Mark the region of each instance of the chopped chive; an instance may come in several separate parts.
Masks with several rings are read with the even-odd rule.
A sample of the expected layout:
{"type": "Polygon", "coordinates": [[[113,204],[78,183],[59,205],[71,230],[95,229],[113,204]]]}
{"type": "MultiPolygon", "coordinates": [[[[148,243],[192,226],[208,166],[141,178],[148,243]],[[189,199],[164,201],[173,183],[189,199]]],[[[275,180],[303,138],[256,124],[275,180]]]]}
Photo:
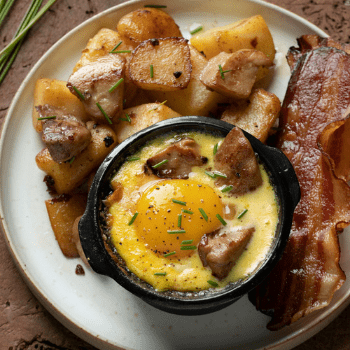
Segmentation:
{"type": "Polygon", "coordinates": [[[48,116],[46,117],[40,117],[36,119],[38,120],[53,119],[57,118],[55,117],[57,116],[48,116]]]}
{"type": "Polygon", "coordinates": [[[216,177],[227,178],[227,175],[222,173],[218,171],[215,171],[213,172],[215,179],[216,177]]]}
{"type": "Polygon", "coordinates": [[[69,160],[69,164],[72,164],[74,162],[75,158],[75,156],[74,156],[69,160]]]}
{"type": "Polygon", "coordinates": [[[221,223],[225,226],[227,225],[227,222],[219,215],[221,214],[216,214],[216,216],[221,223]]]}
{"type": "Polygon", "coordinates": [[[166,257],[176,254],[176,251],[172,251],[174,252],[170,252],[163,255],[165,257],[166,257]]]}
{"type": "Polygon", "coordinates": [[[165,5],[144,5],[144,7],[153,8],[167,8],[167,6],[165,5]]]}
{"type": "Polygon", "coordinates": [[[184,230],[168,230],[167,233],[170,234],[179,234],[186,233],[186,231],[184,230]]]}
{"type": "Polygon", "coordinates": [[[127,114],[129,113],[125,113],[126,118],[120,118],[120,120],[129,122],[130,123],[131,123],[131,119],[129,115],[127,114]]]}
{"type": "Polygon", "coordinates": [[[159,167],[168,162],[168,159],[164,159],[164,160],[158,163],[151,167],[155,169],[159,167]]]}
{"type": "Polygon", "coordinates": [[[218,287],[218,283],[214,281],[210,280],[208,280],[207,283],[214,287],[218,287]]]}
{"type": "Polygon", "coordinates": [[[153,274],[156,276],[165,276],[166,274],[166,272],[158,272],[153,274]]]}
{"type": "Polygon", "coordinates": [[[193,212],[189,210],[183,209],[182,208],[182,212],[185,213],[189,214],[193,214],[193,212]]]}
{"type": "Polygon", "coordinates": [[[208,217],[204,210],[202,208],[198,208],[198,209],[202,215],[206,222],[207,220],[208,222],[208,217]]]}
{"type": "Polygon", "coordinates": [[[122,43],[122,41],[120,41],[110,52],[110,53],[114,53],[114,52],[122,43]]]}
{"type": "Polygon", "coordinates": [[[182,214],[178,214],[178,227],[181,228],[182,218],[182,214]]]}
{"type": "Polygon", "coordinates": [[[138,212],[135,212],[135,213],[131,219],[128,224],[129,226],[133,224],[135,220],[138,215],[138,212]]]}
{"type": "Polygon", "coordinates": [[[213,172],[205,171],[205,174],[212,178],[215,178],[216,177],[215,174],[211,173],[213,172]]]}
{"type": "Polygon", "coordinates": [[[85,98],[83,94],[74,86],[72,86],[74,90],[82,100],[85,100],[85,98]]]}
{"type": "Polygon", "coordinates": [[[237,219],[240,219],[247,213],[248,209],[246,209],[240,213],[237,217],[237,219]]]}
{"type": "Polygon", "coordinates": [[[183,240],[181,243],[181,245],[185,245],[192,244],[194,240],[192,239],[190,240],[183,240]]]}
{"type": "Polygon", "coordinates": [[[119,53],[131,53],[131,50],[120,50],[116,51],[113,51],[109,52],[114,54],[115,52],[116,54],[119,53]]]}
{"type": "Polygon", "coordinates": [[[192,245],[183,245],[185,246],[181,246],[180,249],[181,250],[196,250],[197,248],[196,246],[192,245]]]}
{"type": "Polygon", "coordinates": [[[214,156],[217,152],[218,148],[218,144],[217,142],[214,146],[213,150],[213,154],[214,156]]]}
{"type": "Polygon", "coordinates": [[[222,67],[220,64],[218,65],[221,77],[223,80],[225,79],[222,67]]]}
{"type": "Polygon", "coordinates": [[[118,82],[109,89],[108,92],[111,93],[124,81],[124,78],[122,78],[118,80],[118,82]]]}
{"type": "Polygon", "coordinates": [[[165,104],[167,101],[166,99],[165,102],[164,100],[161,104],[160,102],[159,105],[149,110],[149,112],[155,110],[160,106],[165,104]]]}
{"type": "Polygon", "coordinates": [[[173,203],[183,205],[185,206],[186,204],[186,202],[177,200],[178,199],[171,199],[173,203]]]}
{"type": "Polygon", "coordinates": [[[193,35],[202,30],[203,28],[203,26],[200,26],[195,29],[191,31],[190,32],[191,35],[193,35]]]}
{"type": "Polygon", "coordinates": [[[233,188],[233,186],[232,185],[226,186],[220,191],[224,193],[227,192],[231,191],[233,188]]]}
{"type": "Polygon", "coordinates": [[[223,74],[229,72],[233,71],[231,70],[226,70],[222,72],[223,74]]]}
{"type": "Polygon", "coordinates": [[[112,125],[112,122],[106,113],[98,102],[96,104],[99,109],[106,119],[110,125],[111,123],[112,125]]]}
{"type": "Polygon", "coordinates": [[[127,161],[133,161],[140,160],[140,157],[139,157],[133,156],[135,157],[131,157],[127,158],[127,161]]]}
{"type": "Polygon", "coordinates": [[[151,63],[150,68],[150,77],[153,78],[154,77],[154,73],[153,66],[151,63]]]}

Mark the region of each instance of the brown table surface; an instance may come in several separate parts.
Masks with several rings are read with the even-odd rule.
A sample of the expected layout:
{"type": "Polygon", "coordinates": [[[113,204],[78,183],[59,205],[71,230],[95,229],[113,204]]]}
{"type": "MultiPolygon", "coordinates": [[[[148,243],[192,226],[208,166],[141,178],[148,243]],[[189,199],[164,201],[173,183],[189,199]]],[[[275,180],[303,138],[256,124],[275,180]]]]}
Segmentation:
{"type": "MultiPolygon", "coordinates": [[[[52,317],[40,304],[29,290],[19,274],[8,251],[2,235],[0,235],[0,349],[66,349],[73,350],[94,348],[78,338],[52,317]]],[[[58,0],[39,22],[31,29],[8,75],[0,87],[0,128],[3,123],[10,103],[21,83],[31,69],[38,60],[56,41],[73,28],[87,19],[104,10],[125,1],[121,0],[58,0]]],[[[285,8],[307,19],[328,33],[336,39],[345,42],[350,42],[350,0],[267,0],[271,2],[285,8]]],[[[339,350],[350,349],[350,306],[320,333],[296,348],[297,350],[316,349],[326,349],[339,350]]],[[[17,1],[0,29],[1,37],[0,47],[5,46],[11,39],[15,30],[31,1],[27,0],[17,1]]]]}

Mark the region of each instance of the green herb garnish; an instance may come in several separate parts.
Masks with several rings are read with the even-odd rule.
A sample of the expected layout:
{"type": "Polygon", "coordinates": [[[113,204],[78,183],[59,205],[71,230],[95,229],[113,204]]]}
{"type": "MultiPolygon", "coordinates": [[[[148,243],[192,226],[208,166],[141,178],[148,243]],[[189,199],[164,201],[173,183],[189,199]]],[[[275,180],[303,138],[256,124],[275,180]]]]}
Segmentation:
{"type": "Polygon", "coordinates": [[[231,191],[233,188],[233,186],[232,185],[226,186],[220,191],[224,193],[227,192],[231,191]]]}
{"type": "Polygon", "coordinates": [[[184,209],[182,209],[183,214],[184,213],[191,214],[192,216],[193,212],[192,211],[184,209]]]}
{"type": "Polygon", "coordinates": [[[110,52],[110,53],[114,53],[114,52],[122,43],[122,41],[120,41],[110,52]]]}
{"type": "Polygon", "coordinates": [[[168,230],[167,233],[170,234],[182,234],[187,232],[184,230],[168,230]]]}
{"type": "Polygon", "coordinates": [[[218,148],[218,144],[217,142],[214,146],[213,150],[213,154],[214,156],[217,152],[218,148]]]}
{"type": "Polygon", "coordinates": [[[112,122],[106,113],[98,102],[96,104],[99,109],[110,125],[111,123],[112,125],[112,122]]]}
{"type": "Polygon", "coordinates": [[[185,206],[186,204],[187,203],[176,199],[171,199],[173,203],[183,205],[185,206]]]}
{"type": "Polygon", "coordinates": [[[164,160],[158,163],[151,167],[155,169],[159,167],[168,162],[168,159],[164,159],[164,160]]]}
{"type": "Polygon", "coordinates": [[[155,110],[160,106],[165,104],[167,101],[166,99],[165,102],[164,100],[161,104],[160,102],[159,105],[149,110],[149,112],[155,110]]]}
{"type": "Polygon", "coordinates": [[[131,53],[131,50],[120,50],[116,51],[109,52],[114,54],[123,53],[131,53]]]}
{"type": "Polygon", "coordinates": [[[240,219],[247,213],[248,209],[246,209],[242,211],[237,217],[237,219],[240,219]]]}
{"type": "Polygon", "coordinates": [[[129,113],[125,113],[125,118],[120,118],[120,120],[125,121],[131,123],[131,119],[129,115],[127,114],[129,113]]]}
{"type": "Polygon", "coordinates": [[[57,117],[55,116],[48,116],[46,117],[40,117],[36,119],[39,120],[43,120],[50,119],[54,119],[57,117]]]}
{"type": "Polygon", "coordinates": [[[210,280],[208,280],[207,283],[214,287],[218,287],[218,283],[214,281],[210,280]]]}
{"type": "Polygon", "coordinates": [[[133,224],[135,220],[138,215],[138,212],[135,212],[135,213],[131,219],[128,224],[129,226],[133,224]]]}
{"type": "Polygon", "coordinates": [[[202,30],[203,28],[203,26],[200,26],[195,29],[191,31],[190,32],[191,35],[193,35],[202,30]]]}
{"type": "Polygon", "coordinates": [[[69,164],[72,164],[74,162],[75,158],[75,156],[74,156],[69,160],[69,164]]]}
{"type": "Polygon", "coordinates": [[[192,245],[183,245],[185,246],[181,246],[180,249],[181,250],[196,250],[197,248],[196,246],[192,245]]]}
{"type": "Polygon", "coordinates": [[[154,73],[153,66],[151,63],[150,68],[150,77],[153,78],[154,77],[154,73]]]}
{"type": "Polygon", "coordinates": [[[172,251],[174,252],[170,252],[163,255],[165,257],[166,257],[176,254],[176,251],[172,251]]]}
{"type": "Polygon", "coordinates": [[[185,245],[192,244],[194,240],[192,239],[190,240],[183,240],[181,243],[181,245],[185,245]]]}
{"type": "Polygon", "coordinates": [[[214,171],[213,174],[216,179],[216,177],[227,178],[227,175],[224,174],[218,171],[214,171]]]}
{"type": "Polygon", "coordinates": [[[111,93],[124,81],[124,78],[122,78],[118,80],[118,82],[109,89],[108,92],[111,93]]]}
{"type": "Polygon", "coordinates": [[[205,174],[212,178],[215,178],[216,177],[214,173],[207,171],[205,171],[205,174]]]}
{"type": "Polygon", "coordinates": [[[225,79],[224,74],[228,72],[230,72],[233,70],[224,70],[226,71],[223,70],[221,65],[219,65],[219,69],[221,77],[223,80],[225,79]]]}
{"type": "Polygon", "coordinates": [[[182,218],[182,214],[178,214],[178,227],[181,228],[182,218]]]}
{"type": "Polygon", "coordinates": [[[208,217],[204,210],[202,208],[198,208],[198,209],[202,215],[206,222],[207,220],[208,222],[208,217]]]}
{"type": "Polygon", "coordinates": [[[158,272],[153,274],[156,276],[165,276],[166,274],[166,272],[158,272]]]}
{"type": "Polygon", "coordinates": [[[227,222],[218,214],[216,214],[216,216],[221,223],[225,226],[227,225],[227,222]]]}
{"type": "Polygon", "coordinates": [[[74,86],[71,87],[74,89],[74,90],[82,100],[85,100],[85,98],[83,94],[74,86]]]}
{"type": "Polygon", "coordinates": [[[139,157],[133,156],[135,157],[131,157],[127,158],[127,161],[133,161],[140,160],[140,157],[139,157]]]}

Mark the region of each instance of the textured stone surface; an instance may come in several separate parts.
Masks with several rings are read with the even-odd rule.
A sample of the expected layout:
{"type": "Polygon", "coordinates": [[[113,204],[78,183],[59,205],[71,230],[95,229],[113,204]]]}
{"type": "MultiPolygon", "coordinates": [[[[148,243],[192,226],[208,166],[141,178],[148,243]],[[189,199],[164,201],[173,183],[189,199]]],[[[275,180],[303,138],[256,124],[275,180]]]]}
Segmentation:
{"type": "MultiPolygon", "coordinates": [[[[72,350],[85,349],[89,350],[93,348],[75,336],[55,320],[39,303],[31,293],[23,281],[16,268],[7,249],[2,235],[0,235],[0,350],[14,349],[67,349],[72,350]]],[[[28,34],[23,46],[10,71],[0,88],[0,127],[4,121],[8,107],[19,86],[32,67],[45,52],[59,39],[66,33],[77,25],[99,12],[125,1],[119,0],[58,0],[49,11],[32,29],[28,34]]],[[[350,42],[350,0],[267,0],[270,2],[290,10],[315,24],[337,39],[343,42],[350,42]]],[[[350,306],[340,316],[321,332],[295,349],[299,350],[350,350],[350,306]]],[[[17,26],[31,1],[29,0],[16,1],[10,14],[0,29],[0,48],[4,47],[11,39],[17,26]]]]}

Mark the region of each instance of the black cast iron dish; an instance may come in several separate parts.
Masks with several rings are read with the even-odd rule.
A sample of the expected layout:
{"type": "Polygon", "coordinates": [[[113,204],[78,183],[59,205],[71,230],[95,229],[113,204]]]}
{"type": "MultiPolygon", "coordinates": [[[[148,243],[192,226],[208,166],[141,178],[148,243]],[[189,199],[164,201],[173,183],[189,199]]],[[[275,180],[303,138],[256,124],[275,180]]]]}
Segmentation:
{"type": "Polygon", "coordinates": [[[190,131],[197,131],[225,137],[232,128],[231,124],[210,118],[193,116],[165,120],[135,134],[116,147],[98,169],[89,193],[87,207],[85,212],[79,223],[79,231],[82,247],[93,270],[98,273],[109,276],[129,291],[155,307],[168,312],[185,315],[198,315],[213,312],[228,306],[258,285],[270,272],[280,258],[287,242],[292,222],[294,210],[300,198],[300,189],[293,167],[283,153],[277,149],[264,145],[253,136],[245,132],[247,138],[267,171],[274,186],[279,203],[279,223],[275,235],[274,241],[266,258],[252,275],[241,281],[233,283],[222,289],[216,290],[212,288],[208,291],[183,293],[174,291],[162,292],[157,292],[149,285],[128,271],[121,258],[113,259],[105,247],[105,243],[102,237],[104,224],[101,212],[103,206],[102,201],[110,192],[109,182],[113,173],[120,168],[126,158],[134,153],[149,141],[153,139],[168,133],[190,131]]]}

